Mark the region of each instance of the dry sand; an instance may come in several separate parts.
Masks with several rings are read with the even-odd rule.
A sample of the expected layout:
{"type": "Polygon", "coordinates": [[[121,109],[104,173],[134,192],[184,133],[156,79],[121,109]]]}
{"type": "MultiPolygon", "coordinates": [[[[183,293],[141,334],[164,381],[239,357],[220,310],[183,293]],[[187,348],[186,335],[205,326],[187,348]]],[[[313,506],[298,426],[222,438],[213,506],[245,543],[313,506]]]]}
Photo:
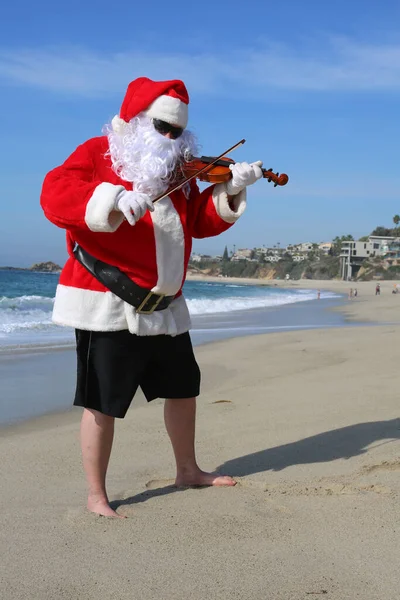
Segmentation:
{"type": "MultiPolygon", "coordinates": [[[[400,324],[282,333],[219,342],[196,349],[203,372],[203,392],[199,405],[197,454],[203,468],[230,473],[239,480],[233,489],[176,490],[170,485],[174,472],[172,455],[163,424],[161,400],[144,407],[142,399],[118,426],[108,485],[116,507],[130,518],[122,521],[93,516],[84,511],[85,487],[81,471],[78,435],[79,409],[64,415],[50,416],[0,431],[1,473],[0,519],[1,525],[0,597],[5,600],[107,599],[174,600],[204,599],[301,600],[323,597],[329,600],[393,600],[399,596],[399,512],[400,439],[399,400],[400,324]]],[[[382,297],[373,296],[373,284],[357,285],[361,296],[351,303],[351,316],[400,322],[400,295],[391,295],[392,282],[382,283],[382,297]]]]}

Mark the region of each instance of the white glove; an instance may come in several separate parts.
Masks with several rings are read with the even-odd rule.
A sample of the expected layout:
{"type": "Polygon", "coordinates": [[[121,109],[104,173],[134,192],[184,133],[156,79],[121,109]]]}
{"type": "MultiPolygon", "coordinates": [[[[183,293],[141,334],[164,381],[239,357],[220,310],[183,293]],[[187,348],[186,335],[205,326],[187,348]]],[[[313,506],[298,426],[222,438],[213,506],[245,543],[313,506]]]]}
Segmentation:
{"type": "Polygon", "coordinates": [[[262,165],[262,161],[259,161],[249,164],[245,162],[233,164],[229,167],[232,173],[232,178],[227,182],[226,186],[228,195],[232,196],[236,195],[246,187],[255,183],[259,179],[263,177],[263,174],[261,169],[262,165]]]}
{"type": "Polygon", "coordinates": [[[118,195],[116,199],[115,206],[116,209],[123,213],[126,219],[132,226],[136,224],[138,220],[142,218],[148,210],[154,211],[154,204],[148,195],[134,191],[123,190],[118,195]]]}

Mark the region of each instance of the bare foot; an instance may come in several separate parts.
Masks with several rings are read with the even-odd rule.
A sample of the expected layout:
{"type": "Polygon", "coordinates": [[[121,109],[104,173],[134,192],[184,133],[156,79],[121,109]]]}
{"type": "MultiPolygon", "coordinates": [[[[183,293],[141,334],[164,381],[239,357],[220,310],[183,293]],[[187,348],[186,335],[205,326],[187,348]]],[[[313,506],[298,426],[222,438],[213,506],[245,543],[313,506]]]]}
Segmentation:
{"type": "Polygon", "coordinates": [[[91,512],[107,517],[122,518],[122,519],[127,517],[119,514],[111,508],[107,500],[103,498],[93,497],[89,497],[87,504],[87,509],[91,512]]]}
{"type": "Polygon", "coordinates": [[[215,473],[207,473],[200,470],[193,473],[183,473],[177,476],[175,483],[176,487],[195,486],[211,486],[230,487],[236,485],[236,481],[230,476],[222,476],[215,473]]]}

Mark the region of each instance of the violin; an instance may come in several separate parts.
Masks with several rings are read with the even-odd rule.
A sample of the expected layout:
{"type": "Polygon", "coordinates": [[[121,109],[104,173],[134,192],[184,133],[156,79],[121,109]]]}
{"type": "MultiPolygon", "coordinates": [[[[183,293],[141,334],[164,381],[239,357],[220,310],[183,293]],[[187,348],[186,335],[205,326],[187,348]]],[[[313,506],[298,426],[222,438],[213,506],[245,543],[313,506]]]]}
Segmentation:
{"type": "MultiPolygon", "coordinates": [[[[230,152],[245,143],[245,139],[243,139],[217,157],[202,157],[200,158],[194,157],[189,161],[182,164],[181,168],[183,179],[181,179],[169,189],[152,200],[154,203],[162,199],[182,187],[192,179],[197,178],[201,181],[216,183],[220,183],[228,181],[232,176],[229,166],[236,162],[225,156],[230,152]]],[[[262,169],[263,175],[269,182],[274,181],[274,187],[287,185],[289,179],[286,174],[274,173],[272,169],[262,169]]]]}
{"type": "MultiPolygon", "coordinates": [[[[231,177],[230,165],[235,164],[234,160],[228,157],[221,158],[215,162],[213,157],[203,156],[199,158],[195,157],[190,161],[182,165],[182,170],[185,177],[189,177],[200,170],[200,174],[196,176],[200,181],[214,183],[223,183],[228,181],[231,177]],[[202,171],[203,167],[208,165],[212,167],[206,171],[202,171]]],[[[285,186],[288,182],[289,177],[285,174],[274,173],[272,169],[262,169],[263,177],[267,179],[268,182],[274,182],[274,187],[279,186],[285,186]]]]}

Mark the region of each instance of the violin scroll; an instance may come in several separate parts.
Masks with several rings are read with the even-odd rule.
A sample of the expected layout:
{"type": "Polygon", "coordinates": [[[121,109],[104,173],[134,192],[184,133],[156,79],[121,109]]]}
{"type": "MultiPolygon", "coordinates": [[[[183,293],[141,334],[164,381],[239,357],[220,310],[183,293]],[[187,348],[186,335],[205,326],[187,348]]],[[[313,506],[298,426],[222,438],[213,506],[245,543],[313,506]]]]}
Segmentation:
{"type": "Polygon", "coordinates": [[[284,173],[280,174],[278,173],[280,172],[274,173],[272,168],[270,169],[262,169],[263,173],[263,177],[267,179],[268,182],[274,181],[274,187],[281,186],[283,186],[287,184],[289,180],[289,176],[284,173]]]}

